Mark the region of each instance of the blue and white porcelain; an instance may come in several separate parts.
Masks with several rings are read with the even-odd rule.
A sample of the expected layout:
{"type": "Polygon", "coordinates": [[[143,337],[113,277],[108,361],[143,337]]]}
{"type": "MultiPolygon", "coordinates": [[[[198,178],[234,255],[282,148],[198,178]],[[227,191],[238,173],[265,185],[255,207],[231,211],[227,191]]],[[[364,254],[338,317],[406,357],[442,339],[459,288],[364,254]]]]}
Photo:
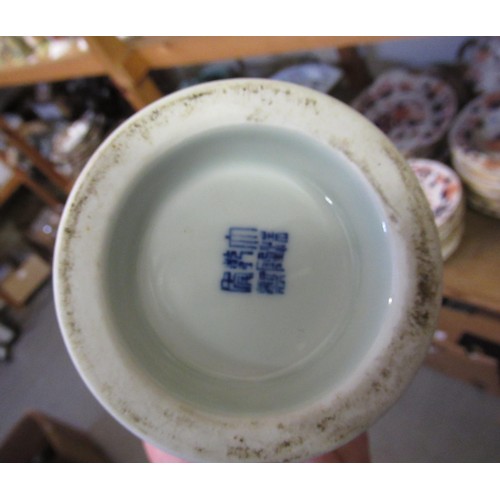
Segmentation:
{"type": "Polygon", "coordinates": [[[126,427],[146,441],[171,454],[192,461],[302,461],[339,447],[365,430],[397,400],[426,355],[440,306],[441,274],[440,246],[432,214],[415,176],[391,142],[359,113],[327,95],[293,84],[261,79],[236,79],[203,84],[176,92],[148,106],[119,127],[98,149],[78,179],[65,208],[55,251],[54,284],[58,318],[66,344],[78,371],[100,402],[126,427]]]}

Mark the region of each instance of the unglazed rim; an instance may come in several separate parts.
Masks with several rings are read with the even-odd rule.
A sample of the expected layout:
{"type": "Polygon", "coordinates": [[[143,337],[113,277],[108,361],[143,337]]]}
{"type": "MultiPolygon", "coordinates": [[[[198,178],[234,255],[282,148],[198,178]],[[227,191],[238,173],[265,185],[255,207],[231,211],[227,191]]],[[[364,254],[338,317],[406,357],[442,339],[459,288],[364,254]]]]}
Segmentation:
{"type": "Polygon", "coordinates": [[[236,79],[202,84],[174,93],[148,106],[119,127],[98,149],[80,176],[67,202],[58,233],[54,263],[54,289],[57,315],[69,353],[80,374],[94,395],[111,414],[134,434],[169,453],[191,461],[303,461],[327,452],[347,442],[366,429],[397,400],[424,359],[434,331],[440,304],[442,267],[440,244],[432,213],[416,177],[397,150],[381,132],[358,112],[331,97],[295,84],[259,79],[236,79]],[[171,146],[190,136],[217,126],[244,123],[261,123],[299,131],[344,154],[369,181],[386,214],[394,252],[393,273],[397,283],[397,300],[400,305],[385,319],[383,328],[361,366],[356,367],[339,388],[305,407],[259,416],[231,416],[204,411],[176,400],[148,377],[113,334],[114,323],[101,305],[105,302],[101,276],[109,219],[130,178],[137,174],[137,166],[152,159],[159,149],[171,146]]]}

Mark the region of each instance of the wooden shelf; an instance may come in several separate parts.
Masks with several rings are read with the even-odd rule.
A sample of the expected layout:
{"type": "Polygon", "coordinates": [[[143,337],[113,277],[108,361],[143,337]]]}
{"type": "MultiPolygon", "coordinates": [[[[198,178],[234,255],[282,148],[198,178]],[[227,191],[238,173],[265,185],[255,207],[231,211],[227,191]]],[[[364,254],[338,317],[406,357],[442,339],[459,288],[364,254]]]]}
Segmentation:
{"type": "Polygon", "coordinates": [[[485,216],[469,209],[466,215],[466,224],[464,237],[457,251],[444,265],[444,287],[443,292],[444,296],[459,301],[492,311],[500,313],[500,220],[485,216]]]}
{"type": "MultiPolygon", "coordinates": [[[[218,61],[308,51],[318,49],[337,48],[343,61],[350,60],[350,68],[359,69],[358,59],[352,57],[354,48],[406,37],[337,37],[142,37],[123,41],[113,37],[87,37],[88,50],[73,52],[57,60],[48,60],[17,66],[0,66],[0,87],[19,86],[87,77],[108,76],[134,109],[138,110],[162,96],[149,75],[149,71],[218,61]]],[[[500,382],[498,378],[498,356],[490,357],[487,353],[470,355],[459,342],[465,331],[478,334],[478,338],[494,344],[500,344],[500,221],[468,210],[464,237],[458,250],[444,265],[443,297],[468,306],[464,308],[442,307],[439,327],[448,332],[446,340],[434,342],[434,353],[430,358],[431,365],[449,374],[486,388],[496,394],[500,394],[500,382]]],[[[65,193],[69,188],[51,170],[49,165],[11,132],[11,138],[20,149],[29,152],[40,170],[46,173],[65,193]]],[[[0,203],[21,184],[22,179],[17,177],[0,191],[0,203]]],[[[35,186],[30,186],[49,206],[53,201],[35,186]]]]}
{"type": "MultiPolygon", "coordinates": [[[[114,37],[86,37],[88,50],[81,50],[76,47],[68,54],[58,59],[48,59],[26,64],[7,66],[0,66],[0,87],[19,86],[87,77],[109,76],[135,110],[139,109],[162,96],[146,75],[150,70],[174,67],[227,59],[303,51],[329,47],[342,48],[379,43],[396,37],[359,37],[353,36],[305,37],[140,37],[122,41],[114,37]]],[[[3,132],[8,133],[21,150],[31,152],[32,159],[63,191],[67,191],[64,181],[51,171],[50,165],[26,144],[23,139],[13,135],[4,123],[3,132]]],[[[19,177],[15,177],[0,189],[0,205],[6,201],[23,182],[19,177]]]]}
{"type": "MultiPolygon", "coordinates": [[[[161,69],[196,64],[206,63],[212,61],[317,49],[330,47],[341,48],[373,44],[401,37],[348,36],[300,37],[201,37],[143,37],[125,42],[130,53],[138,54],[145,60],[150,69],[161,69]]],[[[91,51],[76,51],[56,60],[42,60],[35,63],[16,66],[0,66],[0,87],[17,86],[79,78],[108,75],[106,64],[91,51]]]]}
{"type": "Polygon", "coordinates": [[[55,60],[40,60],[34,63],[28,63],[20,65],[6,66],[0,66],[0,87],[19,86],[34,84],[42,82],[48,82],[103,75],[106,72],[104,66],[89,52],[75,52],[55,60]]]}
{"type": "Polygon", "coordinates": [[[23,183],[17,176],[13,175],[7,182],[0,187],[0,207],[17,191],[17,189],[21,187],[23,183]]]}
{"type": "Polygon", "coordinates": [[[485,216],[471,210],[466,213],[466,225],[464,237],[457,251],[444,265],[444,284],[443,295],[447,300],[441,309],[438,324],[439,334],[435,335],[427,360],[428,365],[448,375],[500,396],[500,360],[498,356],[500,344],[500,249],[500,220],[485,216]]]}
{"type": "Polygon", "coordinates": [[[213,61],[228,59],[237,59],[255,56],[273,55],[291,52],[298,52],[331,47],[336,48],[342,48],[374,44],[402,37],[346,36],[298,37],[209,37],[202,36],[198,37],[147,37],[130,42],[130,45],[140,52],[142,56],[149,64],[152,69],[158,69],[170,67],[205,63],[213,61]]]}

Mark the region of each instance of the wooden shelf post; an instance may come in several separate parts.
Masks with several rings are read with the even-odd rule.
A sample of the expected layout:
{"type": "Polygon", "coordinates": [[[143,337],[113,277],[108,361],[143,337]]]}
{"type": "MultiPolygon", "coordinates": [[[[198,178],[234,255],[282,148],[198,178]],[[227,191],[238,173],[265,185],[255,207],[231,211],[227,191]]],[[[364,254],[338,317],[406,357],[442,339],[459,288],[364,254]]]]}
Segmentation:
{"type": "Polygon", "coordinates": [[[0,160],[11,169],[13,173],[14,185],[24,185],[29,189],[44,203],[53,208],[58,208],[62,205],[60,201],[55,198],[52,194],[34,180],[25,172],[16,166],[9,165],[8,160],[4,152],[0,150],[0,160]]]}
{"type": "Polygon", "coordinates": [[[104,66],[108,75],[127,100],[135,110],[138,110],[163,96],[149,75],[150,67],[146,61],[139,52],[135,51],[115,37],[86,37],[86,40],[92,52],[101,62],[104,66]]]}
{"type": "Polygon", "coordinates": [[[0,117],[0,131],[5,134],[8,141],[16,148],[20,151],[30,160],[34,167],[38,169],[52,184],[61,190],[65,195],[69,194],[73,183],[57,172],[53,163],[48,160],[40,154],[38,150],[32,146],[15,130],[10,127],[4,119],[0,117]]]}

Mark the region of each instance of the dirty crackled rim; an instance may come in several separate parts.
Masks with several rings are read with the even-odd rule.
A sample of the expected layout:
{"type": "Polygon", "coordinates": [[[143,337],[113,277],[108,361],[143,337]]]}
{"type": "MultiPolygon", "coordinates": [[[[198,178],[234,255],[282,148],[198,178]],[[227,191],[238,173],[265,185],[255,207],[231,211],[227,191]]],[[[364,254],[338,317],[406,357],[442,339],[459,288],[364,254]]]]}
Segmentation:
{"type": "Polygon", "coordinates": [[[366,429],[397,400],[423,360],[436,322],[441,290],[441,261],[439,240],[431,211],[415,176],[395,148],[379,130],[351,108],[325,95],[293,84],[255,79],[237,79],[204,84],[183,90],[159,100],[135,115],[112,134],[95,153],[78,179],[65,208],[57,240],[54,264],[54,290],[58,318],[68,350],[80,374],[95,396],[111,414],[132,432],[154,445],[182,458],[195,461],[301,461],[326,452],[347,442],[366,429]],[[391,238],[392,266],[391,276],[396,306],[384,318],[383,326],[359,367],[355,367],[337,388],[303,406],[247,416],[207,410],[179,400],[149,376],[117,339],[116,326],[103,307],[106,290],[102,280],[103,256],[109,230],[119,198],[126,192],[140,165],[188,137],[210,130],[215,126],[249,124],[272,126],[302,134],[341,154],[367,180],[383,210],[391,238]]]}

